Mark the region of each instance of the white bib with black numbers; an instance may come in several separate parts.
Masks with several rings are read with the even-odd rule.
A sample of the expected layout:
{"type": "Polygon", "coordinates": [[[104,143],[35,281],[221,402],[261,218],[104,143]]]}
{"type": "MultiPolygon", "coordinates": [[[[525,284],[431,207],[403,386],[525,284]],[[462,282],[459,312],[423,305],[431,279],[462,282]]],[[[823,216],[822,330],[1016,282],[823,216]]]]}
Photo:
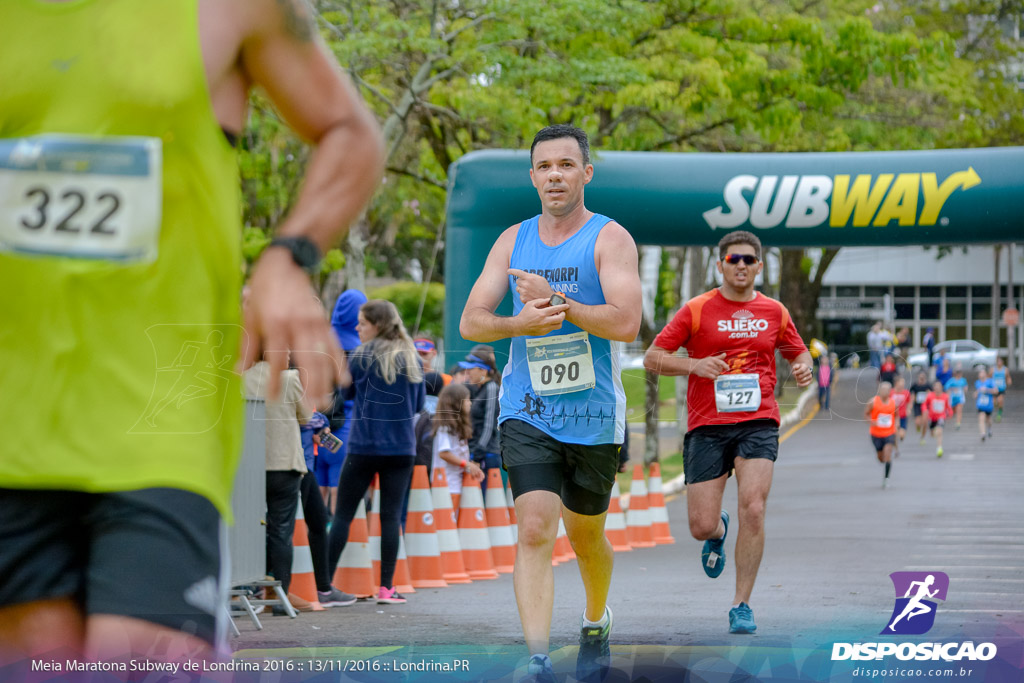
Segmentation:
{"type": "Polygon", "coordinates": [[[133,263],[153,261],[157,256],[162,209],[162,142],[159,138],[137,137],[99,137],[64,135],[42,135],[25,138],[0,139],[0,251],[133,263]]]}
{"type": "Polygon", "coordinates": [[[721,412],[752,412],[758,410],[761,404],[761,392],[758,373],[748,373],[746,374],[738,374],[720,375],[715,381],[715,398],[717,410],[721,412]]]}
{"type": "Polygon", "coordinates": [[[577,333],[530,339],[525,339],[530,378],[534,393],[541,396],[564,394],[593,388],[596,383],[594,366],[588,332],[582,331],[577,333]]]}

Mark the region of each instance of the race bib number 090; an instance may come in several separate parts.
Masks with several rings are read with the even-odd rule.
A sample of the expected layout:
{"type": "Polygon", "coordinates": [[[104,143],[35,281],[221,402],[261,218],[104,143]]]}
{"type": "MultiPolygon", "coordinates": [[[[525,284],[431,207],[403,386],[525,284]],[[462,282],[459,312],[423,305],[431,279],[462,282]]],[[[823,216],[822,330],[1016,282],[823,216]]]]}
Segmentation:
{"type": "Polygon", "coordinates": [[[542,396],[562,394],[593,388],[596,383],[592,354],[588,333],[580,332],[572,334],[526,340],[527,357],[532,387],[536,394],[542,396]]]}
{"type": "Polygon", "coordinates": [[[717,411],[722,412],[754,412],[761,406],[761,391],[758,373],[752,373],[748,374],[732,374],[719,376],[715,381],[715,396],[717,411]]]}
{"type": "Polygon", "coordinates": [[[135,263],[156,259],[162,208],[162,147],[159,138],[43,135],[34,137],[0,140],[0,249],[14,252],[135,263]]]}

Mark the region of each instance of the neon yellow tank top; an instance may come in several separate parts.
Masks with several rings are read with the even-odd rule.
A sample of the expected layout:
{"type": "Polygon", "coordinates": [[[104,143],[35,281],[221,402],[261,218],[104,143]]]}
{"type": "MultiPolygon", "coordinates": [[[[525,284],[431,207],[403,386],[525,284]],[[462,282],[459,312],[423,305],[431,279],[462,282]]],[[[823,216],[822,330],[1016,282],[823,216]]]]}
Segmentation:
{"type": "Polygon", "coordinates": [[[206,496],[225,513],[241,444],[241,380],[234,372],[240,335],[240,200],[236,156],[220,130],[209,99],[198,34],[198,0],[73,0],[55,4],[32,0],[0,1],[0,26],[8,28],[0,47],[0,412],[0,487],[102,492],[152,487],[182,488],[206,496]]]}

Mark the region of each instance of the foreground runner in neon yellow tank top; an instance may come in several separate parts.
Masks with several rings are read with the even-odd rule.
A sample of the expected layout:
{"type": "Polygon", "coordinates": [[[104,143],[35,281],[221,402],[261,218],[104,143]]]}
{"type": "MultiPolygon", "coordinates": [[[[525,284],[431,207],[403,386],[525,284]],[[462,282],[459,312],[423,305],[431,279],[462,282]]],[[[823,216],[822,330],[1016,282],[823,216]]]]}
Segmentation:
{"type": "Polygon", "coordinates": [[[66,648],[98,658],[205,656],[224,629],[224,593],[217,539],[218,515],[226,513],[241,441],[241,390],[236,368],[243,336],[239,308],[241,276],[239,189],[235,154],[228,139],[243,129],[250,86],[261,84],[291,127],[316,145],[302,194],[276,234],[306,240],[270,247],[252,271],[243,364],[250,364],[266,350],[274,385],[291,349],[294,362],[308,371],[307,396],[322,396],[344,375],[344,360],[302,270],[338,239],[367,201],[381,175],[382,153],[377,125],[316,35],[310,11],[300,0],[6,0],[0,4],[0,25],[17,27],[0,45],[0,328],[0,413],[6,417],[0,461],[0,661],[66,648]]]}

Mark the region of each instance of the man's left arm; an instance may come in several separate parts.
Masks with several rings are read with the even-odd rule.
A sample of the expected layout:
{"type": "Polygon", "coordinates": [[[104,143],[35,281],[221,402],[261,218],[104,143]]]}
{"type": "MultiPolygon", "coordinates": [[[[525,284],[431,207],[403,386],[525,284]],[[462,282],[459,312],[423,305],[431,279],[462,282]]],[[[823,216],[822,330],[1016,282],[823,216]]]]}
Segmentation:
{"type": "MultiPolygon", "coordinates": [[[[566,313],[566,319],[578,327],[598,337],[616,341],[631,342],[635,340],[640,328],[642,313],[642,298],[638,267],[638,256],[636,246],[630,234],[619,224],[610,221],[601,231],[595,245],[595,261],[602,290],[606,304],[589,305],[578,302],[561,293],[569,307],[566,313]]],[[[541,298],[549,298],[554,293],[549,284],[542,276],[510,268],[509,273],[517,277],[517,291],[523,302],[541,298]]]]}

